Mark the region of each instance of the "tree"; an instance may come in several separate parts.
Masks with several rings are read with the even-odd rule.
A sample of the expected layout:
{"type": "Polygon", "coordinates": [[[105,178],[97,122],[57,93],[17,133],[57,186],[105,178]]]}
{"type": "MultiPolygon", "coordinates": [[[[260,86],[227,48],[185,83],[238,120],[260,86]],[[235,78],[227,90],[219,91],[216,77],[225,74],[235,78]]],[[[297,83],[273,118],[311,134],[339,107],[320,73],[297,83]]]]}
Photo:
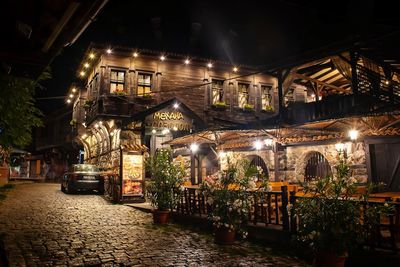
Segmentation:
{"type": "Polygon", "coordinates": [[[45,71],[37,80],[0,73],[0,136],[0,163],[6,159],[11,148],[24,146],[30,143],[32,139],[32,128],[42,126],[42,113],[35,105],[35,101],[34,97],[35,91],[40,86],[39,82],[50,77],[49,72],[45,71]]]}

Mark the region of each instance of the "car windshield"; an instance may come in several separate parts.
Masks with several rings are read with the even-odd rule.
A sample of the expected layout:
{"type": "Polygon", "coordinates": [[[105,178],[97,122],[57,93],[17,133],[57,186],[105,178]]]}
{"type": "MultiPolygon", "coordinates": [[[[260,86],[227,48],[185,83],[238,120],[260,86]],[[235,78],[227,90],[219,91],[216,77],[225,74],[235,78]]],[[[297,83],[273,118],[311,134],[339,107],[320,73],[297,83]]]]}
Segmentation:
{"type": "Polygon", "coordinates": [[[99,172],[99,168],[98,167],[94,165],[84,164],[80,164],[78,165],[74,165],[74,172],[99,172]]]}

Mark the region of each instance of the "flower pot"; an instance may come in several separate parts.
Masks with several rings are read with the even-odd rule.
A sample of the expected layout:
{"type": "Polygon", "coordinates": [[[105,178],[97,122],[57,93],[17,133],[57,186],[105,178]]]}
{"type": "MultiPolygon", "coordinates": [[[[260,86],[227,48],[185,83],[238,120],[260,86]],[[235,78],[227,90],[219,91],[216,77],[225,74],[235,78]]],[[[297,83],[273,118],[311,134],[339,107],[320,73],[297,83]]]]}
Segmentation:
{"type": "Polygon", "coordinates": [[[329,252],[323,251],[321,252],[317,252],[315,259],[314,266],[319,267],[343,267],[345,266],[346,254],[340,255],[334,252],[329,252]]]}
{"type": "Polygon", "coordinates": [[[231,230],[228,229],[224,227],[219,227],[221,228],[216,228],[214,234],[215,234],[214,239],[215,243],[222,245],[229,245],[234,243],[235,239],[235,231],[231,230]]]}
{"type": "Polygon", "coordinates": [[[167,210],[153,210],[153,220],[154,224],[158,224],[162,225],[164,224],[168,224],[169,220],[169,213],[171,213],[167,210]]]}

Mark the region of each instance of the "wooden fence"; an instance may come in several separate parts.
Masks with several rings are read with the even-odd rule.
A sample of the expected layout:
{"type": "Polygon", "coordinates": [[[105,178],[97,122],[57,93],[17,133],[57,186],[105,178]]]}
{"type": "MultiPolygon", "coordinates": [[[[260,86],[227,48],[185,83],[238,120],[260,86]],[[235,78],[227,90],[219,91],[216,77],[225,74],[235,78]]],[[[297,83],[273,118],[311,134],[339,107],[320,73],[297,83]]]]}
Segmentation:
{"type": "MultiPolygon", "coordinates": [[[[282,186],[281,191],[261,192],[256,191],[251,194],[253,204],[249,213],[249,223],[255,225],[263,227],[276,226],[275,228],[295,234],[297,232],[299,220],[296,215],[288,211],[288,204],[295,206],[300,197],[296,196],[296,192],[288,192],[288,186],[282,186]]],[[[372,240],[368,245],[374,248],[376,247],[388,249],[397,252],[399,249],[397,244],[400,240],[400,203],[396,202],[391,203],[394,207],[394,213],[389,216],[383,216],[379,219],[379,223],[371,234],[372,240]]],[[[195,216],[206,217],[211,213],[212,207],[207,204],[207,199],[198,188],[189,188],[184,190],[177,207],[176,212],[180,214],[195,216]]],[[[372,200],[368,205],[384,205],[386,201],[376,201],[372,200]]]]}

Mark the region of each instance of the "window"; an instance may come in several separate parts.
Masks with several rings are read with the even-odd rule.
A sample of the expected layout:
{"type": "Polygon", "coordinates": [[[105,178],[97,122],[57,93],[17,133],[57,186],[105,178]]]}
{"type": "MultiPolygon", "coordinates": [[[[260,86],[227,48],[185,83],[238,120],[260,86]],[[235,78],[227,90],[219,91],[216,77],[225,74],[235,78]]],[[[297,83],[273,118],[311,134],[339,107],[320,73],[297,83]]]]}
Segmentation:
{"type": "Polygon", "coordinates": [[[213,79],[212,82],[212,104],[215,104],[224,102],[224,95],[223,84],[223,80],[217,80],[213,79]]]}
{"type": "Polygon", "coordinates": [[[118,71],[112,70],[111,73],[110,89],[110,93],[115,93],[122,92],[124,91],[125,77],[125,71],[118,71]]]}
{"type": "Polygon", "coordinates": [[[151,95],[151,91],[152,75],[150,74],[139,73],[138,75],[137,88],[137,95],[142,96],[147,96],[151,95]]]}
{"type": "Polygon", "coordinates": [[[268,85],[261,85],[261,106],[262,104],[261,109],[264,110],[270,110],[272,106],[272,86],[268,85]]]}
{"type": "Polygon", "coordinates": [[[240,108],[244,108],[249,102],[249,84],[243,83],[239,83],[238,86],[238,90],[239,96],[238,101],[239,99],[239,106],[240,108]]]}

